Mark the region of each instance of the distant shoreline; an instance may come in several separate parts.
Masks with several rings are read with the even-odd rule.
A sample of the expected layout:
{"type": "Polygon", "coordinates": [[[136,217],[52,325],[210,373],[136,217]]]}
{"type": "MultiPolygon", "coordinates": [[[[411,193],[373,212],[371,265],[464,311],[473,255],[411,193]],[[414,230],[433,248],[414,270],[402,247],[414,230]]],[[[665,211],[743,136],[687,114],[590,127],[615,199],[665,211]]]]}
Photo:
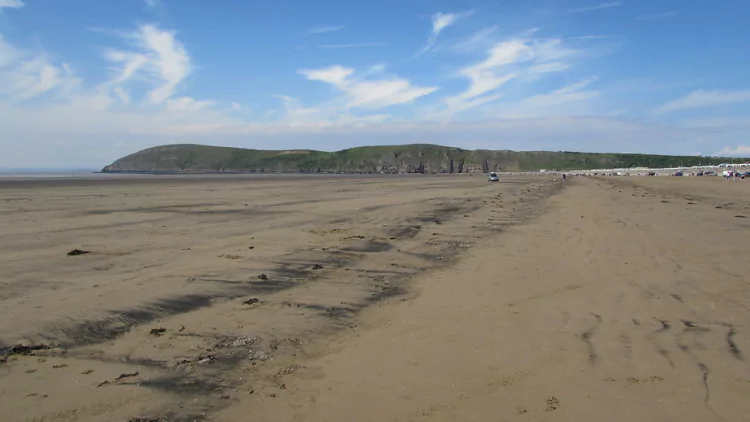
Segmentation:
{"type": "Polygon", "coordinates": [[[55,187],[69,187],[143,185],[166,183],[192,183],[196,184],[220,182],[224,184],[275,181],[334,180],[368,179],[428,177],[452,176],[437,174],[363,174],[285,173],[149,173],[99,173],[65,174],[52,175],[48,174],[28,175],[21,174],[7,175],[0,174],[0,189],[21,189],[55,187]]]}

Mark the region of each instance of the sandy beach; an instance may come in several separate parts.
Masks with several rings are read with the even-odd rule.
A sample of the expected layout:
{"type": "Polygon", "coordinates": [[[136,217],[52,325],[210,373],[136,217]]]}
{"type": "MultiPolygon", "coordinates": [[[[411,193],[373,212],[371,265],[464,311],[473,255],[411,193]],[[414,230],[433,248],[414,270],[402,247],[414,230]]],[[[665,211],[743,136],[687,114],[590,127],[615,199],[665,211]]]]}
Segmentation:
{"type": "Polygon", "coordinates": [[[7,356],[0,365],[0,406],[7,421],[525,421],[700,421],[745,420],[750,409],[748,313],[750,306],[747,255],[750,221],[750,181],[729,182],[719,178],[571,178],[563,184],[553,176],[502,177],[500,183],[488,183],[483,176],[415,176],[123,177],[0,181],[0,347],[7,356]]]}

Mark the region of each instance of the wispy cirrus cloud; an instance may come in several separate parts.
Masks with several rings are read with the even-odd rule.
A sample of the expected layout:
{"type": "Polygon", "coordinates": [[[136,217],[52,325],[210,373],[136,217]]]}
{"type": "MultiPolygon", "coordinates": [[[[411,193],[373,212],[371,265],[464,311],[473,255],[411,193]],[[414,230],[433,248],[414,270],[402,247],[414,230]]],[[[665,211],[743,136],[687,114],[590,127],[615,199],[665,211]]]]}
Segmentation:
{"type": "Polygon", "coordinates": [[[318,26],[312,27],[306,30],[306,35],[314,35],[327,33],[339,31],[345,28],[344,26],[336,25],[322,25],[318,26]]]}
{"type": "Polygon", "coordinates": [[[395,76],[384,75],[380,72],[376,72],[379,78],[356,77],[355,70],[338,65],[318,69],[302,69],[297,72],[309,80],[322,82],[332,85],[345,94],[345,109],[359,108],[366,109],[377,109],[410,102],[420,97],[428,95],[436,91],[438,87],[427,87],[413,86],[409,80],[395,76]]]}
{"type": "MultiPolygon", "coordinates": [[[[201,101],[186,97],[174,98],[175,87],[189,75],[189,54],[174,38],[174,32],[147,26],[142,26],[126,33],[118,32],[114,34],[124,37],[131,44],[129,49],[107,49],[103,59],[117,67],[112,76],[103,81],[85,80],[76,74],[71,66],[55,59],[43,50],[37,51],[17,47],[0,36],[0,125],[3,139],[24,140],[28,153],[23,150],[17,151],[14,161],[50,163],[98,163],[105,155],[127,151],[140,142],[133,133],[139,131],[153,131],[168,124],[228,124],[229,118],[211,109],[215,103],[211,101],[201,101]],[[132,105],[139,100],[127,82],[137,80],[137,87],[147,86],[145,98],[158,97],[161,102],[132,105]],[[75,145],[77,153],[68,153],[57,145],[75,145]],[[104,137],[119,141],[101,142],[104,137]]],[[[0,147],[9,146],[0,139],[0,147]]],[[[115,32],[99,31],[110,35],[115,32]]]]}
{"type": "Polygon", "coordinates": [[[81,82],[74,74],[71,67],[65,63],[56,63],[45,53],[20,49],[8,42],[0,34],[0,97],[4,97],[7,101],[18,102],[41,96],[63,88],[68,90],[81,82]]]}
{"type": "Polygon", "coordinates": [[[331,114],[318,107],[305,107],[299,98],[283,95],[272,95],[272,97],[279,99],[282,103],[283,108],[282,121],[288,122],[295,125],[299,125],[310,124],[314,122],[328,121],[332,116],[331,114]]]}
{"type": "Polygon", "coordinates": [[[466,39],[450,46],[447,48],[451,51],[462,53],[470,53],[479,50],[485,49],[494,42],[492,34],[496,33],[498,26],[496,25],[490,27],[484,28],[476,32],[466,39]]]}
{"type": "Polygon", "coordinates": [[[145,3],[147,7],[152,7],[150,8],[158,7],[160,4],[160,0],[144,0],[145,3]]]}
{"type": "Polygon", "coordinates": [[[701,108],[745,102],[750,102],[750,90],[734,91],[712,90],[699,90],[692,92],[686,96],[669,102],[655,109],[655,113],[663,113],[687,109],[701,108]]]}
{"type": "Polygon", "coordinates": [[[530,73],[535,74],[542,74],[556,72],[560,72],[568,69],[572,66],[570,63],[563,61],[554,61],[552,62],[544,63],[532,66],[528,69],[530,73]]]}
{"type": "Polygon", "coordinates": [[[119,86],[117,86],[113,89],[113,93],[116,95],[123,105],[127,106],[130,105],[130,94],[123,88],[119,86]]]}
{"type": "Polygon", "coordinates": [[[1,12],[3,8],[20,8],[24,6],[24,3],[20,0],[0,0],[0,10],[1,12]]]}
{"type": "Polygon", "coordinates": [[[595,5],[591,5],[574,8],[568,10],[568,12],[573,13],[580,13],[593,11],[598,10],[611,8],[618,7],[623,5],[623,1],[614,1],[616,2],[603,3],[595,5]]]}
{"type": "Polygon", "coordinates": [[[586,35],[582,36],[578,36],[570,37],[567,39],[574,40],[589,40],[610,39],[615,37],[611,35],[610,35],[586,35]]]}
{"type": "Polygon", "coordinates": [[[373,47],[388,46],[391,44],[387,42],[371,42],[369,43],[358,43],[336,44],[326,44],[318,45],[319,48],[332,49],[360,48],[367,47],[373,47]]]}
{"type": "Polygon", "coordinates": [[[0,70],[0,94],[9,95],[13,101],[20,101],[36,97],[48,92],[59,86],[62,82],[62,68],[51,63],[44,56],[38,56],[23,61],[14,66],[0,70]]]}
{"type": "Polygon", "coordinates": [[[638,16],[636,19],[640,21],[653,20],[667,18],[676,16],[682,13],[682,11],[670,11],[668,12],[667,12],[652,14],[638,16]]]}
{"type": "Polygon", "coordinates": [[[487,52],[487,57],[481,61],[461,68],[458,72],[458,76],[468,79],[469,85],[463,92],[443,99],[443,106],[437,111],[429,114],[431,118],[446,118],[458,113],[499,99],[502,95],[498,90],[508,82],[523,77],[534,79],[549,73],[560,72],[568,69],[571,65],[569,59],[578,52],[564,45],[561,39],[544,39],[516,38],[495,43],[487,52]]]}
{"type": "Polygon", "coordinates": [[[204,101],[200,101],[187,97],[181,97],[179,98],[166,100],[166,110],[171,112],[184,113],[193,113],[204,110],[209,109],[215,105],[215,102],[210,100],[204,101]]]}
{"type": "MultiPolygon", "coordinates": [[[[275,122],[269,122],[266,126],[265,130],[281,125],[285,125],[290,128],[305,128],[314,130],[339,127],[353,124],[372,123],[379,123],[392,118],[386,114],[374,114],[356,115],[339,101],[326,103],[311,107],[304,106],[299,98],[283,95],[272,95],[282,101],[283,113],[278,113],[279,119],[275,122]]],[[[239,126],[252,127],[263,130],[261,126],[250,124],[241,125],[239,126]]],[[[268,117],[278,114],[267,112],[268,117]]]]}
{"type": "Polygon", "coordinates": [[[427,45],[420,50],[415,54],[416,58],[433,48],[440,34],[448,27],[454,24],[459,20],[470,16],[475,12],[473,10],[456,13],[443,13],[439,12],[434,14],[431,16],[432,28],[431,33],[428,38],[427,45]]]}
{"type": "Polygon", "coordinates": [[[576,103],[580,103],[595,99],[600,95],[599,91],[586,89],[598,79],[592,77],[562,87],[545,94],[534,95],[515,102],[504,104],[495,112],[495,116],[506,118],[536,118],[555,115],[569,115],[576,114],[574,109],[570,107],[576,103]]]}
{"type": "Polygon", "coordinates": [[[148,92],[148,99],[151,104],[160,104],[170,98],[183,80],[191,73],[192,67],[190,55],[185,48],[177,39],[174,31],[164,30],[150,24],[140,26],[134,31],[122,35],[136,48],[129,50],[108,49],[103,56],[109,61],[118,65],[118,74],[112,81],[112,85],[120,85],[125,83],[136,76],[140,76],[156,85],[148,92]]]}
{"type": "Polygon", "coordinates": [[[52,129],[78,125],[100,126],[97,121],[114,122],[121,113],[130,113],[128,119],[131,123],[143,118],[135,109],[129,108],[134,101],[130,81],[138,82],[136,86],[147,86],[145,97],[148,114],[169,120],[178,115],[186,116],[200,111],[204,113],[216,104],[212,101],[200,101],[187,97],[175,98],[174,94],[181,83],[191,72],[190,56],[185,48],[176,40],[174,31],[160,29],[152,25],[142,25],[131,31],[97,31],[106,34],[113,34],[126,40],[132,48],[128,49],[106,49],[103,54],[104,59],[115,66],[113,76],[102,82],[83,81],[68,64],[54,61],[45,54],[17,48],[0,38],[0,106],[6,107],[6,113],[14,113],[20,121],[28,121],[28,116],[22,113],[27,102],[33,100],[34,107],[27,109],[50,121],[52,129]]]}

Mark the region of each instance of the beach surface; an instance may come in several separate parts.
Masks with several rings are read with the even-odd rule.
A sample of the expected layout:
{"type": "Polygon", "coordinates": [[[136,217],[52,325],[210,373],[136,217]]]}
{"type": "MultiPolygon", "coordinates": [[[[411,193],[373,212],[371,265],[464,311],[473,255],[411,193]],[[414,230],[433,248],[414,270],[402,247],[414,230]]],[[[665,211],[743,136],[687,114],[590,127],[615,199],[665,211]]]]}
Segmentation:
{"type": "Polygon", "coordinates": [[[553,176],[507,177],[489,184],[483,176],[323,176],[154,176],[0,181],[0,347],[6,357],[0,363],[0,410],[8,421],[423,421],[577,421],[581,420],[696,421],[744,420],[750,411],[749,335],[750,269],[746,259],[750,234],[750,182],[707,178],[570,178],[563,184],[553,176]]]}

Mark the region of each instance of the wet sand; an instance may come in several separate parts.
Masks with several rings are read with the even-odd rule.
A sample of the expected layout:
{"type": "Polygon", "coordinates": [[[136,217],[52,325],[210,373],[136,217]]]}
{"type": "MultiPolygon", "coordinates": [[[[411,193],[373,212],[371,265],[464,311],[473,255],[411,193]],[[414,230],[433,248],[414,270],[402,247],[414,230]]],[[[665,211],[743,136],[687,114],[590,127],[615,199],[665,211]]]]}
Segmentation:
{"type": "Polygon", "coordinates": [[[750,410],[747,325],[750,302],[746,256],[750,211],[750,184],[713,179],[645,178],[576,178],[562,186],[550,178],[504,178],[501,183],[487,183],[483,177],[412,177],[223,180],[204,178],[109,184],[36,185],[33,189],[0,187],[0,267],[2,272],[0,342],[7,347],[18,343],[50,345],[50,349],[9,356],[0,366],[0,407],[11,420],[127,421],[136,418],[236,421],[439,420],[606,420],[679,421],[742,420],[750,410]],[[91,252],[68,257],[73,248],[91,252]]]}

